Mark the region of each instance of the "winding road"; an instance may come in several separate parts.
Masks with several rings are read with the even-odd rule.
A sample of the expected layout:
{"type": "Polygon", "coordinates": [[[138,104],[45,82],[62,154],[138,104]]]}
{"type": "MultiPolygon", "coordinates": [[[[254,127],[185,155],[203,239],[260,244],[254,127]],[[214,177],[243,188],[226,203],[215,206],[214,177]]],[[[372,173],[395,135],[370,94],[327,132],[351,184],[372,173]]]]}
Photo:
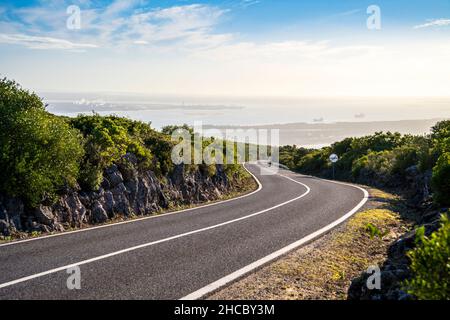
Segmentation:
{"type": "Polygon", "coordinates": [[[330,230],[359,210],[367,201],[368,193],[359,187],[296,174],[282,169],[275,175],[263,175],[260,170],[268,170],[256,164],[245,165],[259,182],[259,189],[246,196],[181,212],[152,217],[24,241],[0,245],[0,299],[198,299],[276,258],[330,230]],[[69,276],[67,269],[79,265],[81,273],[81,290],[69,290],[66,283],[69,276]]]}

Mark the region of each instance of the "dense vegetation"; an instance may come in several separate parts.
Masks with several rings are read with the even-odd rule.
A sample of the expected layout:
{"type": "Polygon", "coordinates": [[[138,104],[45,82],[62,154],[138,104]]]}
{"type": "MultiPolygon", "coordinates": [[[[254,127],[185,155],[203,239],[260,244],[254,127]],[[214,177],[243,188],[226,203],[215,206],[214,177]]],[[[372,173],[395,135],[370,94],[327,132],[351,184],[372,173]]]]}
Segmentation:
{"type": "Polygon", "coordinates": [[[79,132],[71,127],[67,122],[46,112],[41,100],[34,94],[22,89],[15,82],[2,79],[0,84],[0,191],[22,197],[28,204],[35,205],[44,199],[53,197],[56,191],[65,185],[72,185],[76,183],[80,168],[80,160],[84,153],[81,136],[79,132]]]}
{"type": "Polygon", "coordinates": [[[406,184],[407,170],[414,170],[421,175],[432,171],[432,185],[433,197],[437,204],[446,206],[450,205],[450,121],[441,121],[433,127],[430,135],[422,136],[402,135],[398,133],[380,132],[368,136],[357,138],[348,138],[318,150],[301,148],[294,146],[280,147],[280,162],[294,170],[307,174],[331,177],[332,173],[332,165],[328,159],[330,155],[334,153],[338,155],[340,159],[336,164],[336,177],[339,179],[352,181],[371,185],[389,187],[400,187],[405,188],[406,184]]]}
{"type": "Polygon", "coordinates": [[[448,216],[442,216],[442,223],[440,229],[429,237],[424,236],[424,228],[421,228],[417,235],[418,246],[408,254],[411,260],[411,270],[413,274],[413,278],[406,283],[406,287],[408,291],[419,299],[428,300],[445,300],[450,299],[450,224],[448,216]]]}
{"type": "MultiPolygon", "coordinates": [[[[104,170],[113,164],[132,165],[125,155],[134,154],[138,161],[137,170],[152,170],[157,176],[164,177],[171,173],[174,167],[170,157],[174,143],[168,133],[178,127],[166,127],[162,133],[151,128],[149,124],[115,116],[83,115],[73,118],[55,116],[46,111],[41,99],[35,94],[23,89],[16,83],[7,79],[0,79],[0,192],[8,195],[21,197],[30,208],[42,202],[53,202],[59,193],[70,188],[78,186],[87,191],[98,189],[102,181],[104,170]]],[[[215,165],[187,165],[188,170],[199,170],[211,176],[215,176],[215,165]]],[[[224,169],[229,176],[242,173],[242,166],[229,164],[224,169]]],[[[203,141],[203,149],[215,140],[211,138],[203,141]]]]}
{"type": "Polygon", "coordinates": [[[81,168],[78,180],[83,189],[96,190],[102,181],[103,171],[114,163],[128,161],[123,157],[128,153],[132,153],[137,157],[139,165],[139,169],[146,170],[152,170],[161,175],[167,174],[172,168],[170,160],[170,156],[172,145],[169,137],[155,131],[148,125],[144,123],[114,116],[103,117],[94,113],[92,116],[79,115],[78,117],[66,120],[70,125],[81,132],[84,138],[83,143],[85,151],[85,155],[81,163],[81,168]]]}
{"type": "MultiPolygon", "coordinates": [[[[382,132],[359,138],[347,138],[332,145],[319,150],[300,148],[289,146],[280,148],[280,162],[299,172],[314,175],[330,178],[332,174],[332,165],[328,157],[334,153],[338,155],[340,159],[336,164],[336,178],[381,187],[395,188],[412,197],[419,195],[419,210],[421,201],[427,200],[422,190],[430,187],[436,210],[440,207],[448,207],[450,203],[450,121],[443,121],[436,124],[429,135],[423,136],[402,135],[398,133],[382,132]]],[[[421,227],[417,232],[417,247],[409,252],[411,279],[405,283],[407,291],[418,299],[450,299],[450,224],[448,214],[442,217],[442,224],[439,230],[426,237],[425,228],[421,227]]]]}

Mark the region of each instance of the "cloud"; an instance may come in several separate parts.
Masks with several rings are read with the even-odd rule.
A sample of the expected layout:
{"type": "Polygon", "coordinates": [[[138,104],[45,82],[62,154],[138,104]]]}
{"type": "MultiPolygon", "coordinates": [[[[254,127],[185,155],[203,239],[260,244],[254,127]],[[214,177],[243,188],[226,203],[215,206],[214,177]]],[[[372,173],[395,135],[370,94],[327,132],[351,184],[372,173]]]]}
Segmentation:
{"type": "Polygon", "coordinates": [[[134,41],[134,44],[141,45],[147,45],[148,43],[147,41],[143,40],[138,40],[134,41]]]}
{"type": "Polygon", "coordinates": [[[362,11],[361,9],[354,9],[352,10],[351,10],[343,12],[338,13],[334,15],[334,17],[338,17],[349,16],[353,15],[362,11]]]}
{"type": "Polygon", "coordinates": [[[97,46],[92,44],[76,43],[67,40],[48,37],[31,36],[22,34],[0,34],[0,43],[14,44],[18,44],[23,45],[29,48],[36,49],[63,49],[76,50],[78,51],[89,48],[96,48],[97,46]]]}
{"type": "MultiPolygon", "coordinates": [[[[152,50],[160,48],[210,48],[226,42],[232,39],[232,34],[214,33],[214,28],[228,10],[211,5],[201,4],[180,5],[164,8],[152,8],[146,7],[146,1],[138,0],[117,0],[104,7],[94,7],[88,3],[81,5],[81,29],[76,31],[66,29],[66,21],[68,17],[66,11],[67,1],[54,1],[49,4],[23,8],[9,9],[9,20],[5,20],[0,23],[0,31],[7,34],[19,34],[26,36],[40,38],[44,35],[51,38],[67,40],[59,46],[54,46],[61,49],[70,48],[78,43],[94,43],[100,47],[113,48],[137,45],[142,47],[149,46],[152,50]]],[[[34,44],[26,46],[35,49],[45,45],[36,46],[32,40],[13,39],[17,42],[30,42],[34,44]]],[[[48,47],[52,49],[53,41],[41,41],[52,44],[48,47]]],[[[6,39],[12,43],[12,39],[6,39]]],[[[86,48],[90,47],[82,45],[86,48]]]]}
{"type": "Polygon", "coordinates": [[[288,64],[293,63],[297,64],[298,61],[311,61],[315,60],[339,62],[360,57],[373,56],[383,51],[383,47],[375,46],[352,45],[350,46],[333,46],[327,41],[282,41],[280,42],[268,42],[264,43],[248,42],[238,42],[220,46],[214,48],[193,53],[194,55],[204,59],[220,61],[248,61],[250,64],[253,61],[264,61],[268,62],[283,61],[288,64]]]}
{"type": "Polygon", "coordinates": [[[260,1],[258,0],[241,0],[239,4],[240,7],[244,8],[244,9],[249,7],[260,3],[260,1]]]}
{"type": "Polygon", "coordinates": [[[414,29],[428,28],[431,27],[441,27],[450,26],[450,19],[431,19],[426,23],[414,26],[414,29]]]}
{"type": "Polygon", "coordinates": [[[232,35],[226,34],[213,34],[212,30],[219,20],[227,11],[222,9],[205,5],[193,4],[195,5],[176,6],[163,9],[156,9],[141,13],[137,13],[132,15],[123,21],[121,25],[126,31],[121,34],[121,42],[126,44],[129,39],[134,38],[134,41],[146,42],[150,44],[160,44],[165,43],[181,42],[186,45],[204,46],[215,45],[219,44],[230,39],[232,35]]]}

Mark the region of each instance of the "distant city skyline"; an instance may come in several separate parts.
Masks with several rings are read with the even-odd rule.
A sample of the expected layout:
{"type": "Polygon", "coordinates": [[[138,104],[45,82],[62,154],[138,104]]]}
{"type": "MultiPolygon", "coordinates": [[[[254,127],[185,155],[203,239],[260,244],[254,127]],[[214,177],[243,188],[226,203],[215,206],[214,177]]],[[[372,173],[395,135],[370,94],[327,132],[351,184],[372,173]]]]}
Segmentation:
{"type": "Polygon", "coordinates": [[[117,0],[113,1],[60,0],[44,1],[17,1],[5,0],[0,5],[0,75],[16,80],[25,87],[38,92],[107,92],[140,93],[153,95],[260,96],[278,97],[391,96],[413,97],[449,96],[450,70],[450,2],[441,0],[431,1],[321,1],[314,2],[271,0],[176,1],[117,0]],[[380,9],[380,31],[367,28],[367,20],[373,18],[375,12],[366,9],[375,6],[380,9]],[[80,9],[79,21],[77,14],[76,8],[80,9]]]}

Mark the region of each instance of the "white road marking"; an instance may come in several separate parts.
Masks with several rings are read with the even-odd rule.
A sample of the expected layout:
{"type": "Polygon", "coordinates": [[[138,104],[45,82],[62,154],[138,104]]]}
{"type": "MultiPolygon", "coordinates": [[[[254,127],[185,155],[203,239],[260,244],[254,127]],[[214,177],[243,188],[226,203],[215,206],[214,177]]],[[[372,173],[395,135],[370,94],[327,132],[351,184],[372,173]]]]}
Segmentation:
{"type": "MultiPolygon", "coordinates": [[[[125,253],[148,247],[158,244],[184,237],[195,234],[214,229],[227,225],[251,218],[265,213],[286,205],[302,198],[309,194],[311,190],[308,186],[291,178],[282,175],[281,176],[305,187],[307,191],[301,195],[295,198],[274,206],[252,214],[211,226],[195,230],[174,236],[151,242],[132,247],[114,252],[89,259],[56,268],[24,277],[1,284],[0,285],[0,289],[37,278],[51,274],[63,271],[70,268],[83,265],[115,256],[125,253]]],[[[256,181],[260,184],[259,180],[256,181]]]]}
{"type": "Polygon", "coordinates": [[[209,207],[237,200],[251,196],[262,190],[263,187],[258,178],[244,166],[245,170],[249,172],[252,177],[254,178],[258,185],[257,190],[247,194],[237,197],[208,204],[202,205],[187,209],[166,213],[159,215],[155,216],[151,216],[129,220],[121,222],[113,223],[71,231],[67,231],[59,233],[33,238],[15,241],[0,244],[0,248],[1,247],[20,244],[28,242],[46,239],[55,237],[64,236],[76,233],[85,232],[110,227],[114,227],[119,225],[132,223],[139,222],[144,220],[161,218],[177,214],[188,212],[195,210],[209,207]]]}
{"type": "MultiPolygon", "coordinates": [[[[305,237],[281,249],[234,272],[180,299],[181,300],[197,300],[219,289],[253,271],[303,245],[331,230],[348,219],[353,215],[367,202],[369,195],[365,189],[355,185],[328,180],[325,181],[353,187],[363,191],[364,197],[358,205],[339,219],[328,225],[305,237]]],[[[280,175],[295,182],[299,183],[299,182],[287,176],[280,175]]]]}

